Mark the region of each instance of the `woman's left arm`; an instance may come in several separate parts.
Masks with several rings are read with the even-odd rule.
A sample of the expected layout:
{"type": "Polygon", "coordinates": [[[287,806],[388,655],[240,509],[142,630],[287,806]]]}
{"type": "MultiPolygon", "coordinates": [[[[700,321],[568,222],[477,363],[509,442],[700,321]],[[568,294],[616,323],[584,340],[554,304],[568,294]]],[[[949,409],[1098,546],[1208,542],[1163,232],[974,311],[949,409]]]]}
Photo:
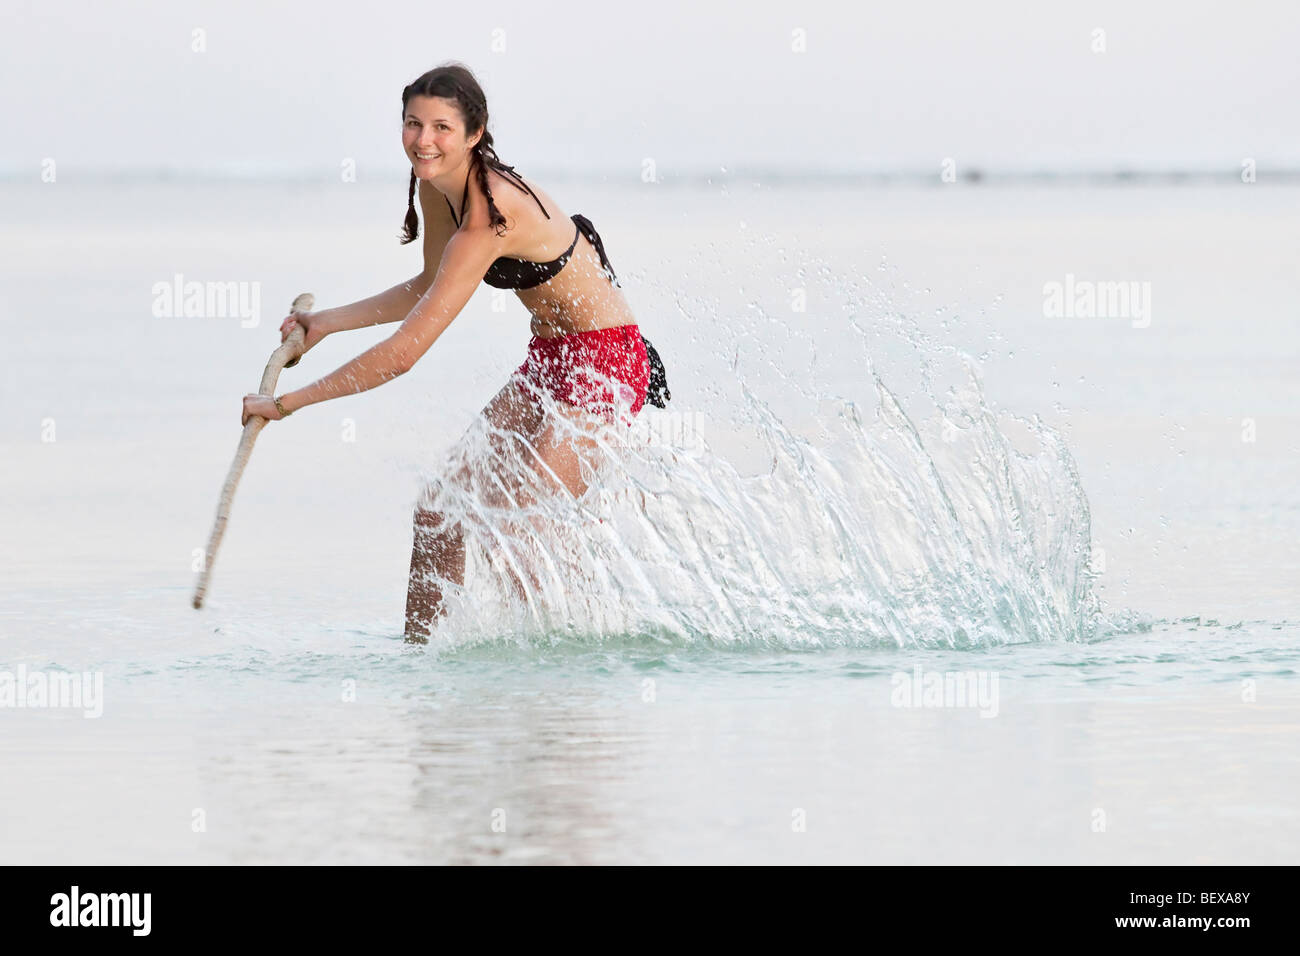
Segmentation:
{"type": "Polygon", "coordinates": [[[448,241],[434,282],[393,334],[335,371],[311,384],[280,396],[286,414],[312,404],[374,388],[410,370],[463,309],[499,252],[490,229],[482,232],[457,233],[448,241]]]}

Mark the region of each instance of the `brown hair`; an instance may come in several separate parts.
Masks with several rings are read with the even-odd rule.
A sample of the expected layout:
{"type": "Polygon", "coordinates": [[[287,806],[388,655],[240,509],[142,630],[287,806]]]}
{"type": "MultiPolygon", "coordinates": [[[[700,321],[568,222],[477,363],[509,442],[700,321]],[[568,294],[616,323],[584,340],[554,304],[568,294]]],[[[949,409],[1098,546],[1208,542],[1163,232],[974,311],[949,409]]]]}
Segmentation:
{"type": "MultiPolygon", "coordinates": [[[[487,198],[491,225],[501,236],[507,221],[496,205],[488,185],[487,167],[512,170],[501,161],[494,148],[492,134],[487,130],[488,112],[485,95],[480,85],[470,70],[458,61],[448,61],[423,74],[404,88],[402,96],[402,115],[404,119],[410,99],[415,96],[439,97],[455,101],[463,119],[467,138],[482,130],[483,134],[474,147],[470,162],[477,173],[478,184],[487,198]]],[[[416,175],[412,167],[408,193],[408,207],[400,240],[404,245],[419,237],[419,219],[415,209],[416,175]]]]}

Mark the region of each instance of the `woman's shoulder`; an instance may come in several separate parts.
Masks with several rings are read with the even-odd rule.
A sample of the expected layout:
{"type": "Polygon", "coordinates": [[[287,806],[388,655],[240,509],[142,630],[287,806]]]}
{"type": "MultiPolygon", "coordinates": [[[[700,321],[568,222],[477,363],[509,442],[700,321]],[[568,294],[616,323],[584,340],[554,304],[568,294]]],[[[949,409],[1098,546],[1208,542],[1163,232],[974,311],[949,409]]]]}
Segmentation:
{"type": "Polygon", "coordinates": [[[507,218],[509,227],[520,221],[553,220],[565,218],[559,206],[546,191],[533,180],[517,172],[488,168],[488,179],[494,202],[507,218]]]}

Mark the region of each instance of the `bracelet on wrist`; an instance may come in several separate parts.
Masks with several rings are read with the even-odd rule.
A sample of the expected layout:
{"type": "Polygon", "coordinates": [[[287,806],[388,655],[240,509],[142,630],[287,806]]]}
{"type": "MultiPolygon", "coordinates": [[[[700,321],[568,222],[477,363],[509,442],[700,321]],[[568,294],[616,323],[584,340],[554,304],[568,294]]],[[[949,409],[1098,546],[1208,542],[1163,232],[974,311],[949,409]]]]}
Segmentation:
{"type": "Polygon", "coordinates": [[[282,404],[279,397],[273,397],[273,401],[278,411],[282,417],[287,417],[292,414],[292,412],[286,411],[282,404]]]}

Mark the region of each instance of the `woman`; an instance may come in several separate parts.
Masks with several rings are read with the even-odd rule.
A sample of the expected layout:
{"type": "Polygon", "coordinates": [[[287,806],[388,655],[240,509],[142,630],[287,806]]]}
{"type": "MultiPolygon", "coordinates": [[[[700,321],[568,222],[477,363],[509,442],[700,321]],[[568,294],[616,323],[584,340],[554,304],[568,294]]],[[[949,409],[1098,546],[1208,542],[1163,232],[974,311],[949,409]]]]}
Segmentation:
{"type": "MultiPolygon", "coordinates": [[[[661,362],[642,337],[593,226],[584,216],[564,217],[556,203],[501,162],[493,148],[484,93],[468,68],[451,62],[425,73],[403,91],[403,146],[412,166],[402,243],[418,238],[417,187],[425,224],[423,272],[410,281],[351,305],[286,319],[281,328],[283,341],[298,323],[304,329],[306,350],[330,333],[396,321],[403,323],[393,335],[317,382],[275,398],[249,394],[243,401],[243,421],[255,414],[274,421],[308,405],[373,388],[410,370],[465,306],[480,281],[515,291],[531,315],[532,336],[524,362],[481,412],[492,441],[489,459],[461,469],[450,480],[495,490],[498,501],[524,508],[541,494],[583,494],[600,458],[599,425],[620,419],[628,423],[647,401],[662,407],[668,395],[661,362]]],[[[406,612],[406,638],[424,643],[434,621],[445,610],[440,580],[463,584],[465,557],[462,526],[438,509],[435,496],[425,491],[414,513],[414,537],[406,612]]]]}

